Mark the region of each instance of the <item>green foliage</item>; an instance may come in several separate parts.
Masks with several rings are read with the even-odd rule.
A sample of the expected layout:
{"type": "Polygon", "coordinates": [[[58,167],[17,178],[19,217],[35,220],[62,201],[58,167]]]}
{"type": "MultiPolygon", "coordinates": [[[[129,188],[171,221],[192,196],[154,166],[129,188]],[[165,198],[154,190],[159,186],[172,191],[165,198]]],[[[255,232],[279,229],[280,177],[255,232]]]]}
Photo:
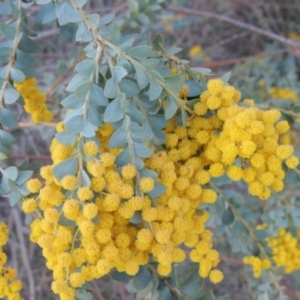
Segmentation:
{"type": "MultiPolygon", "coordinates": [[[[128,1],[129,12],[122,22],[117,21],[114,14],[103,15],[85,13],[84,7],[88,0],[37,0],[36,5],[39,9],[35,22],[36,27],[57,22],[60,32],[58,40],[62,43],[74,39],[80,44],[84,44],[83,57],[74,67],[74,75],[63,92],[59,96],[63,99],[60,103],[65,110],[63,121],[66,130],[55,135],[59,143],[74,147],[71,157],[56,164],[52,170],[55,179],[60,180],[68,175],[75,175],[82,187],[90,187],[92,183],[89,174],[83,169],[82,164],[91,161],[83,152],[84,143],[96,139],[97,131],[104,122],[110,123],[115,130],[108,143],[109,148],[122,148],[115,161],[119,169],[130,163],[136,167],[139,180],[144,177],[157,178],[157,173],[145,166],[144,159],[152,156],[154,152],[165,148],[166,136],[164,130],[169,120],[175,117],[177,125],[187,126],[189,111],[197,102],[200,94],[207,89],[205,76],[210,76],[210,68],[191,68],[186,61],[180,61],[175,55],[178,49],[168,47],[161,33],[151,37],[145,42],[135,36],[123,34],[122,29],[138,30],[140,26],[148,26],[165,6],[165,0],[128,1]],[[188,99],[197,98],[188,102],[177,96],[185,83],[189,89],[188,99]],[[174,66],[178,67],[176,74],[172,73],[174,66]]],[[[268,246],[267,238],[277,236],[279,228],[292,228],[294,236],[300,227],[300,207],[298,202],[299,182],[299,169],[286,171],[285,184],[296,194],[290,197],[287,189],[263,205],[245,193],[245,185],[241,182],[233,184],[227,176],[211,180],[208,185],[218,192],[218,202],[206,208],[212,213],[209,222],[222,243],[219,250],[234,255],[237,260],[250,255],[272,258],[272,248],[268,246]],[[259,231],[255,226],[263,222],[268,224],[267,228],[259,231]]],[[[38,43],[34,41],[26,14],[27,5],[21,1],[8,0],[0,5],[0,15],[5,17],[7,21],[0,22],[0,33],[4,40],[0,45],[0,62],[2,67],[0,73],[0,145],[1,175],[0,196],[10,195],[10,205],[14,206],[31,196],[26,184],[36,170],[27,161],[18,167],[9,165],[7,160],[11,155],[11,146],[18,142],[13,129],[18,127],[12,104],[24,104],[21,95],[13,85],[29,77],[34,77],[36,73],[33,67],[35,63],[34,54],[41,50],[38,43]]],[[[220,77],[226,85],[230,82],[244,87],[241,91],[243,100],[251,96],[258,108],[278,108],[294,129],[300,129],[298,120],[300,109],[299,101],[276,99],[268,94],[270,87],[290,85],[299,92],[300,88],[296,75],[295,58],[288,54],[283,62],[250,60],[244,67],[244,76],[234,76],[241,71],[238,66],[220,77]],[[263,78],[266,87],[254,93],[258,86],[263,78]],[[244,78],[252,78],[245,88],[244,78]]],[[[125,282],[128,290],[136,294],[136,299],[189,300],[229,300],[227,296],[216,298],[212,291],[207,291],[204,280],[191,262],[186,263],[183,270],[175,264],[171,275],[165,277],[159,275],[156,264],[150,261],[148,265],[140,267],[136,276],[114,270],[109,274],[113,280],[125,282]]],[[[262,274],[262,283],[254,293],[257,300],[272,299],[287,299],[279,284],[284,272],[280,269],[272,268],[262,274]]],[[[156,181],[154,187],[149,193],[153,208],[157,205],[155,199],[164,194],[167,187],[156,181]]],[[[83,300],[93,299],[93,290],[87,284],[76,290],[76,298],[83,300]]],[[[144,223],[141,211],[136,211],[129,221],[137,227],[144,223]]],[[[57,224],[75,229],[77,224],[61,215],[57,224]]],[[[137,184],[136,192],[141,195],[137,184]]],[[[198,208],[199,216],[204,213],[198,208]]],[[[204,117],[211,117],[211,112],[204,117]]]]}

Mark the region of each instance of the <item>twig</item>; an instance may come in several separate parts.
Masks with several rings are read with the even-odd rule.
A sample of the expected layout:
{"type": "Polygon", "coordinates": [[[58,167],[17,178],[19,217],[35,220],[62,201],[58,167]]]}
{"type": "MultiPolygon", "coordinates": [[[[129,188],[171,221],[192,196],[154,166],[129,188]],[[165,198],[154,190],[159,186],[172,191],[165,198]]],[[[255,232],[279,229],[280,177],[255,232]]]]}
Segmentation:
{"type": "Polygon", "coordinates": [[[95,280],[91,281],[91,283],[93,286],[95,290],[96,295],[98,300],[105,300],[105,299],[101,291],[95,281],[93,281],[95,280]]]}
{"type": "Polygon", "coordinates": [[[259,59],[266,58],[270,56],[274,56],[282,54],[288,51],[288,49],[280,49],[272,51],[268,52],[262,52],[258,54],[252,56],[240,57],[237,58],[211,62],[203,63],[195,65],[197,67],[205,67],[209,68],[226,66],[235,64],[237,63],[246,61],[250,59],[259,59]]]}
{"type": "Polygon", "coordinates": [[[10,156],[9,159],[23,160],[27,158],[31,160],[51,160],[51,156],[43,155],[13,155],[15,156],[10,156]]]}
{"type": "Polygon", "coordinates": [[[255,32],[258,34],[268,37],[273,40],[275,40],[282,43],[292,47],[300,48],[300,43],[298,42],[284,37],[269,31],[264,30],[251,24],[247,23],[224,16],[211,12],[208,11],[191,9],[180,7],[172,6],[168,6],[168,10],[177,13],[188,15],[192,15],[210,18],[213,19],[223,22],[226,22],[231,24],[242,28],[248,30],[255,32]]]}
{"type": "Polygon", "coordinates": [[[42,126],[46,127],[55,128],[57,124],[58,123],[52,122],[41,122],[37,124],[29,122],[19,122],[18,125],[18,129],[27,128],[31,127],[42,126]]]}
{"type": "Polygon", "coordinates": [[[124,283],[120,282],[119,284],[119,288],[121,299],[122,300],[126,300],[126,296],[124,287],[124,283]]]}
{"type": "Polygon", "coordinates": [[[27,249],[25,243],[24,237],[22,231],[23,226],[21,223],[21,217],[17,208],[13,208],[12,211],[13,218],[16,226],[16,230],[19,242],[20,242],[21,254],[22,260],[27,273],[29,286],[29,298],[27,299],[34,300],[35,300],[35,283],[31,268],[30,263],[28,259],[27,249]]]}

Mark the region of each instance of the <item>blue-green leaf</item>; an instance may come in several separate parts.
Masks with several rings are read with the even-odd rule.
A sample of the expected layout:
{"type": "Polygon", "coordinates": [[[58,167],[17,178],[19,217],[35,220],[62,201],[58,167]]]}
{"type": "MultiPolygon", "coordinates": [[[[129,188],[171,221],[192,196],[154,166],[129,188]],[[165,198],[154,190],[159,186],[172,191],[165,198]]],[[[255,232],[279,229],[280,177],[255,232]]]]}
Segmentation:
{"type": "Polygon", "coordinates": [[[12,191],[10,195],[10,199],[9,199],[11,207],[15,206],[17,204],[21,197],[21,195],[19,191],[12,191]]]}
{"type": "Polygon", "coordinates": [[[87,82],[85,83],[84,83],[77,87],[75,91],[75,94],[78,99],[85,99],[90,89],[91,84],[89,83],[91,82],[87,82]]]}
{"type": "Polygon", "coordinates": [[[154,189],[148,193],[152,198],[156,198],[161,196],[162,195],[166,192],[166,188],[163,184],[157,183],[156,183],[155,182],[154,189]]]}
{"type": "Polygon", "coordinates": [[[90,91],[90,99],[91,103],[92,103],[99,106],[107,106],[109,102],[108,101],[107,97],[105,97],[103,90],[97,85],[93,84],[90,91]]]}
{"type": "Polygon", "coordinates": [[[109,143],[109,147],[112,148],[122,147],[123,146],[127,144],[126,132],[124,127],[119,127],[113,134],[110,139],[109,143]]]}
{"type": "Polygon", "coordinates": [[[138,143],[134,143],[134,149],[136,153],[139,157],[146,158],[150,157],[153,153],[149,148],[150,147],[145,146],[142,144],[138,143]]]}
{"type": "Polygon", "coordinates": [[[171,96],[170,95],[167,99],[167,102],[165,110],[165,118],[168,120],[172,118],[176,113],[178,109],[178,104],[176,100],[171,96]]]}
{"type": "Polygon", "coordinates": [[[70,158],[66,160],[54,166],[54,167],[52,170],[53,175],[59,180],[61,180],[64,176],[69,175],[75,175],[77,171],[78,166],[78,162],[76,158],[70,158]]]}
{"type": "Polygon", "coordinates": [[[78,135],[78,134],[67,131],[63,131],[65,132],[60,132],[55,134],[56,139],[61,143],[63,143],[71,146],[74,145],[75,142],[78,135]]]}
{"type": "Polygon", "coordinates": [[[107,122],[115,122],[121,120],[123,117],[123,112],[121,108],[120,102],[118,99],[114,99],[113,101],[109,103],[109,104],[106,108],[104,115],[104,121],[107,122]]]}
{"type": "Polygon", "coordinates": [[[9,133],[1,129],[0,130],[0,141],[3,145],[8,146],[9,146],[13,144],[17,141],[16,138],[9,133]]]}
{"type": "Polygon", "coordinates": [[[149,80],[149,78],[146,72],[141,68],[137,66],[135,66],[137,78],[137,82],[140,89],[141,89],[145,88],[148,84],[149,80]]]}
{"type": "Polygon", "coordinates": [[[104,91],[104,95],[108,98],[116,98],[117,96],[117,92],[116,85],[113,79],[114,78],[109,78],[111,79],[108,79],[105,85],[104,91]]]}
{"type": "Polygon", "coordinates": [[[16,183],[17,185],[21,185],[30,179],[33,173],[33,171],[29,170],[25,171],[19,171],[18,178],[17,176],[16,183]]]}
{"type": "Polygon", "coordinates": [[[128,73],[126,69],[121,66],[114,66],[113,68],[114,78],[116,83],[122,82],[121,81],[128,73]]]}
{"type": "Polygon", "coordinates": [[[222,217],[222,224],[225,225],[229,225],[234,222],[234,215],[231,209],[229,208],[225,210],[224,211],[222,217]]]}
{"type": "Polygon", "coordinates": [[[151,55],[152,51],[152,47],[147,45],[140,45],[128,51],[128,54],[132,57],[136,59],[141,61],[146,59],[147,57],[151,55]]]}
{"type": "Polygon", "coordinates": [[[16,167],[12,166],[10,167],[9,167],[4,170],[3,171],[3,175],[13,181],[15,181],[17,179],[18,175],[18,169],[16,167]]]}
{"type": "Polygon", "coordinates": [[[82,61],[75,67],[75,69],[78,73],[82,74],[87,77],[90,77],[93,73],[95,69],[95,62],[93,60],[89,59],[86,59],[82,61]]]}
{"type": "Polygon", "coordinates": [[[7,39],[12,40],[15,38],[16,33],[16,29],[13,27],[5,23],[0,23],[0,32],[2,32],[2,33],[7,39]]]}
{"type": "Polygon", "coordinates": [[[74,109],[82,107],[84,104],[84,99],[80,100],[73,94],[70,95],[63,99],[61,103],[62,105],[63,106],[68,109],[74,109]]]}
{"type": "Polygon", "coordinates": [[[11,104],[17,101],[20,96],[19,92],[15,89],[11,87],[7,87],[4,92],[4,98],[5,104],[11,104]]]}
{"type": "Polygon", "coordinates": [[[163,89],[161,86],[156,80],[152,79],[150,81],[149,93],[149,97],[150,101],[156,100],[160,95],[163,89]]]}
{"type": "Polygon", "coordinates": [[[133,279],[133,285],[139,290],[144,289],[149,283],[152,279],[152,275],[151,273],[146,266],[140,266],[139,272],[137,274],[133,279]]]}

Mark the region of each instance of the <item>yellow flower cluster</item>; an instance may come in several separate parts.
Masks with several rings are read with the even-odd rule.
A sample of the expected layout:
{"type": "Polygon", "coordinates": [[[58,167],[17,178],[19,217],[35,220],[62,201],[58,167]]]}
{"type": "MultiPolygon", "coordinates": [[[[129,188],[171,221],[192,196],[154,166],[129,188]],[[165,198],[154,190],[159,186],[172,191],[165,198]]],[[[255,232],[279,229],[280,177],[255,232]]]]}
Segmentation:
{"type": "Polygon", "coordinates": [[[254,107],[254,101],[251,99],[244,100],[245,107],[237,104],[240,99],[240,92],[231,86],[225,86],[223,82],[219,79],[213,79],[208,82],[207,86],[208,90],[201,95],[199,102],[195,104],[194,109],[196,116],[189,121],[188,128],[188,135],[196,140],[202,147],[200,156],[204,165],[209,166],[209,174],[213,177],[219,177],[225,174],[234,181],[242,180],[248,184],[248,190],[251,195],[256,196],[263,200],[269,199],[272,190],[278,192],[282,190],[284,186],[283,180],[285,176],[282,166],[283,162],[291,169],[296,168],[299,162],[298,158],[293,155],[294,150],[292,146],[287,144],[283,145],[279,143],[279,137],[290,129],[287,121],[280,121],[281,113],[276,109],[263,111],[258,108],[254,107]],[[208,113],[211,113],[212,117],[202,117],[208,113]]]}
{"type": "MultiPolygon", "coordinates": [[[[195,152],[190,152],[191,141],[187,138],[187,129],[168,125],[168,136],[172,130],[179,140],[177,150],[180,155],[178,159],[174,160],[174,149],[169,149],[165,152],[159,152],[144,161],[146,168],[157,172],[157,178],[145,177],[137,178],[138,171],[133,164],[127,164],[119,170],[115,162],[116,155],[123,149],[109,149],[108,142],[114,131],[110,124],[104,124],[96,133],[102,147],[95,149],[95,144],[88,142],[84,148],[87,162],[85,168],[90,178],[91,186],[83,186],[77,176],[68,175],[58,181],[51,172],[53,166],[44,166],[39,173],[45,180],[44,187],[37,178],[28,181],[27,187],[36,197],[24,200],[22,207],[25,213],[30,213],[38,209],[44,216],[31,224],[31,241],[39,244],[47,261],[47,267],[53,271],[52,290],[63,299],[75,299],[75,289],[81,287],[85,282],[107,275],[112,269],[132,275],[136,275],[140,267],[153,259],[158,263],[157,270],[162,277],[170,274],[173,263],[180,263],[186,259],[186,254],[181,245],[191,248],[190,259],[200,264],[199,273],[201,277],[209,277],[214,284],[222,280],[224,274],[215,268],[219,262],[219,255],[212,245],[212,232],[204,227],[210,215],[206,211],[196,214],[196,211],[202,203],[212,203],[218,198],[215,192],[202,186],[210,180],[209,173],[201,168],[201,158],[194,157],[195,152]],[[154,199],[148,196],[158,183],[164,185],[166,189],[165,193],[154,199]],[[74,223],[71,227],[63,226],[61,222],[64,218],[74,223]],[[139,184],[140,196],[135,193],[135,184],[139,184]],[[130,219],[141,218],[139,225],[130,219]]],[[[54,141],[51,148],[54,164],[72,155],[72,151],[57,151],[56,147],[61,144],[54,141]]]]}
{"type": "Polygon", "coordinates": [[[276,266],[285,266],[284,272],[287,274],[300,269],[300,245],[297,238],[287,231],[281,228],[278,232],[278,237],[268,239],[268,246],[273,248],[272,257],[275,262],[276,266]]]}
{"type": "MultiPolygon", "coordinates": [[[[227,86],[219,79],[212,79],[207,84],[208,90],[201,95],[199,102],[194,105],[194,114],[188,119],[186,127],[175,124],[175,119],[170,120],[165,129],[166,138],[165,151],[157,152],[143,162],[150,176],[142,176],[132,163],[119,168],[115,163],[116,157],[124,149],[118,148],[112,149],[107,145],[115,129],[109,124],[103,124],[96,133],[97,141],[84,141],[83,152],[79,155],[84,155],[78,174],[65,176],[59,181],[52,173],[52,168],[58,163],[78,154],[75,147],[63,144],[54,139],[50,148],[53,165],[44,166],[39,173],[45,181],[44,185],[37,179],[31,179],[26,186],[33,195],[24,201],[22,207],[25,213],[31,213],[38,209],[43,217],[31,223],[31,241],[38,243],[43,248],[43,254],[47,261],[47,267],[53,271],[52,290],[64,300],[75,299],[75,290],[86,282],[106,275],[113,269],[135,276],[140,267],[153,259],[157,264],[157,271],[162,277],[170,274],[173,263],[180,263],[186,259],[186,252],[180,247],[184,246],[190,248],[190,260],[199,264],[199,275],[204,278],[208,276],[213,283],[219,283],[223,277],[222,271],[215,269],[219,262],[219,254],[213,248],[211,231],[205,228],[205,223],[209,217],[208,212],[201,210],[202,205],[213,203],[217,200],[217,194],[207,186],[211,178],[226,174],[235,181],[242,180],[249,184],[249,192],[263,199],[270,197],[271,190],[280,191],[283,187],[284,173],[282,169],[282,161],[290,168],[295,168],[298,162],[290,145],[279,145],[278,137],[289,129],[287,121],[280,121],[280,112],[276,110],[262,111],[254,107],[251,98],[245,101],[250,107],[236,105],[240,98],[240,92],[231,86],[227,86]],[[158,187],[165,188],[165,192],[157,197],[151,197],[158,187]],[[88,174],[89,180],[82,181],[82,170],[88,174]]],[[[180,94],[184,99],[189,91],[185,85],[180,94]]],[[[58,133],[65,130],[62,122],[57,125],[58,133]]]]}
{"type": "Polygon", "coordinates": [[[25,103],[24,108],[27,113],[31,114],[32,121],[35,123],[52,121],[53,117],[53,114],[48,108],[46,104],[46,95],[40,91],[36,84],[36,78],[26,78],[23,82],[19,83],[14,83],[14,85],[23,98],[25,103]]]}
{"type": "Polygon", "coordinates": [[[293,90],[290,88],[283,88],[277,87],[273,87],[269,90],[269,94],[271,94],[273,98],[281,100],[288,99],[292,100],[292,102],[296,102],[298,98],[297,93],[293,90]]]}
{"type": "MultiPolygon", "coordinates": [[[[276,237],[266,239],[270,248],[272,248],[272,258],[274,262],[277,267],[284,267],[284,273],[287,274],[300,269],[300,245],[297,238],[295,237],[285,229],[281,228],[278,232],[278,236],[276,237]]],[[[249,264],[253,266],[253,271],[254,277],[260,277],[262,269],[268,269],[271,267],[271,263],[269,259],[262,259],[258,257],[253,256],[249,257],[244,257],[243,261],[245,264],[249,264]]]]}
{"type": "Polygon", "coordinates": [[[1,299],[5,297],[9,300],[18,300],[22,299],[20,295],[20,291],[22,287],[22,284],[20,280],[16,280],[16,276],[17,274],[16,270],[12,268],[5,265],[7,261],[7,255],[3,252],[2,247],[7,243],[8,239],[9,230],[5,223],[1,222],[0,225],[0,297],[1,299]]]}
{"type": "Polygon", "coordinates": [[[266,258],[264,259],[255,256],[252,256],[248,257],[244,257],[243,260],[244,264],[247,264],[252,265],[253,269],[253,275],[255,278],[259,278],[261,275],[263,269],[266,270],[270,269],[271,268],[271,264],[270,260],[266,258]]]}

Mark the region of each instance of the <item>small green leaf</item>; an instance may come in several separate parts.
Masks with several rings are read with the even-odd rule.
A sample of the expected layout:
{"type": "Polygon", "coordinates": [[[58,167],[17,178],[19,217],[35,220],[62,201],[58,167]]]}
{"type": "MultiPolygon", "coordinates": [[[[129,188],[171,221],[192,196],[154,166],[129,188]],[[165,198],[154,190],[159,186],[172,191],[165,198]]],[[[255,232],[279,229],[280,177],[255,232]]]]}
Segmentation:
{"type": "Polygon", "coordinates": [[[78,99],[85,99],[90,89],[91,84],[89,83],[91,82],[87,82],[77,87],[76,91],[75,89],[75,94],[78,99]]]}
{"type": "Polygon", "coordinates": [[[140,89],[141,89],[145,88],[148,84],[149,80],[149,78],[146,72],[141,68],[137,66],[135,66],[137,78],[137,82],[140,89]]]}
{"type": "Polygon", "coordinates": [[[162,35],[161,34],[157,34],[154,39],[153,44],[153,50],[155,51],[159,51],[164,52],[164,40],[162,35]]]}
{"type": "Polygon", "coordinates": [[[129,55],[134,58],[141,61],[145,60],[152,52],[152,47],[147,45],[140,45],[136,47],[135,47],[128,51],[128,55],[129,55]]]}
{"type": "Polygon", "coordinates": [[[137,95],[140,91],[136,83],[128,79],[124,79],[119,83],[120,91],[126,94],[126,97],[133,97],[137,95]]]}
{"type": "Polygon", "coordinates": [[[11,207],[15,206],[17,204],[21,197],[21,195],[19,191],[12,191],[10,195],[10,199],[9,199],[11,207]]]}
{"type": "Polygon", "coordinates": [[[15,89],[11,87],[7,87],[4,92],[4,98],[5,104],[11,104],[17,101],[20,96],[19,92],[15,89]]]}
{"type": "Polygon", "coordinates": [[[39,5],[43,5],[47,4],[51,2],[51,0],[36,0],[36,3],[39,5]]]}
{"type": "Polygon", "coordinates": [[[176,100],[171,96],[170,95],[167,99],[167,104],[165,110],[165,116],[166,120],[168,120],[172,118],[176,113],[178,109],[178,104],[176,100]]]}
{"type": "Polygon", "coordinates": [[[300,105],[296,106],[293,108],[293,112],[296,113],[300,113],[300,106],[298,106],[300,105]]]}
{"type": "Polygon", "coordinates": [[[2,33],[7,39],[12,40],[15,38],[16,33],[16,29],[13,27],[5,23],[0,23],[0,30],[2,33]]]}
{"type": "Polygon", "coordinates": [[[33,53],[37,52],[41,49],[40,48],[37,44],[24,34],[23,34],[19,44],[20,49],[26,51],[24,52],[33,53]]]}
{"type": "Polygon", "coordinates": [[[105,85],[104,91],[104,95],[108,98],[111,98],[112,99],[117,97],[117,92],[116,85],[113,79],[114,78],[109,78],[111,79],[108,79],[105,85]]]}
{"type": "Polygon", "coordinates": [[[52,170],[53,175],[59,180],[61,180],[64,176],[69,175],[75,175],[77,171],[78,166],[78,162],[76,158],[70,158],[66,160],[54,166],[54,167],[52,170]]]}
{"type": "Polygon", "coordinates": [[[63,143],[72,146],[75,142],[78,135],[77,133],[73,133],[68,131],[63,131],[65,132],[60,132],[55,134],[56,139],[61,143],[63,143]]]}
{"type": "Polygon", "coordinates": [[[85,170],[81,170],[81,175],[83,186],[90,187],[91,183],[90,179],[88,175],[85,170]]]}
{"type": "Polygon", "coordinates": [[[10,167],[9,167],[4,170],[3,171],[3,175],[10,179],[10,180],[15,181],[17,179],[18,175],[18,169],[16,167],[12,166],[10,167]]]}
{"type": "Polygon", "coordinates": [[[75,221],[67,219],[64,215],[61,215],[58,222],[59,225],[67,227],[76,227],[77,225],[75,221]]]}
{"type": "Polygon", "coordinates": [[[93,60],[90,59],[86,59],[77,64],[77,66],[75,68],[76,71],[81,74],[87,77],[90,77],[93,73],[95,69],[95,64],[93,60]]]}
{"type": "Polygon", "coordinates": [[[25,171],[19,171],[18,178],[17,176],[16,183],[17,185],[21,185],[26,182],[30,179],[33,173],[33,171],[29,170],[25,171]]]}
{"type": "Polygon", "coordinates": [[[114,148],[121,147],[127,144],[126,132],[124,127],[120,127],[115,131],[111,137],[109,142],[109,146],[110,148],[114,148]]]}
{"type": "Polygon", "coordinates": [[[142,215],[140,211],[136,211],[132,217],[130,219],[130,223],[133,224],[141,224],[139,223],[143,222],[142,215]]]}
{"type": "Polygon", "coordinates": [[[230,71],[228,72],[223,75],[222,75],[220,79],[226,84],[228,84],[228,82],[231,76],[231,72],[230,71]]]}
{"type": "Polygon", "coordinates": [[[85,289],[80,288],[76,290],[76,296],[78,297],[75,297],[79,300],[92,300],[94,299],[92,295],[85,289]]]}
{"type": "Polygon", "coordinates": [[[222,216],[222,224],[225,225],[229,225],[234,222],[234,216],[233,212],[229,207],[226,211],[225,209],[222,216]]]}
{"type": "Polygon", "coordinates": [[[97,85],[93,84],[90,91],[90,99],[91,103],[92,103],[99,106],[107,106],[109,102],[108,101],[104,94],[103,89],[102,89],[97,85]]]}
{"type": "Polygon", "coordinates": [[[111,272],[110,275],[114,280],[124,282],[129,280],[133,277],[129,275],[125,272],[119,272],[115,270],[111,272]]]}
{"type": "Polygon", "coordinates": [[[163,184],[159,183],[155,183],[154,188],[153,190],[148,193],[152,198],[156,198],[162,195],[166,192],[166,188],[163,184]]]}
{"type": "Polygon", "coordinates": [[[155,100],[160,96],[163,89],[161,86],[156,80],[152,79],[150,80],[149,95],[149,100],[151,101],[155,100]]]}
{"type": "Polygon", "coordinates": [[[123,117],[123,112],[121,108],[120,101],[117,99],[116,99],[109,103],[109,104],[106,108],[104,115],[104,121],[107,122],[115,122],[121,120],[123,117]]]}
{"type": "Polygon", "coordinates": [[[61,103],[65,108],[70,109],[74,109],[82,107],[84,104],[84,99],[80,100],[73,94],[70,95],[63,99],[61,103]]]}
{"type": "Polygon", "coordinates": [[[121,81],[128,73],[126,69],[121,66],[114,66],[113,68],[114,78],[116,83],[122,82],[121,81]]]}
{"type": "Polygon", "coordinates": [[[212,292],[210,291],[206,293],[198,300],[215,300],[215,298],[212,292]]]}
{"type": "Polygon", "coordinates": [[[142,144],[138,143],[134,143],[134,145],[133,146],[136,153],[139,157],[146,158],[150,157],[153,153],[150,149],[149,147],[145,146],[142,144]]]}
{"type": "Polygon", "coordinates": [[[161,294],[161,298],[159,299],[164,300],[174,300],[173,296],[170,290],[167,286],[165,286],[161,294]]]}
{"type": "Polygon", "coordinates": [[[9,133],[1,129],[0,130],[0,140],[1,144],[3,144],[5,146],[9,146],[13,144],[17,141],[16,138],[9,133]]]}
{"type": "Polygon", "coordinates": [[[66,89],[66,90],[70,92],[74,92],[78,87],[84,83],[88,83],[88,78],[85,76],[81,74],[76,74],[69,83],[66,89]]]}
{"type": "Polygon", "coordinates": [[[13,68],[11,68],[10,76],[13,81],[19,83],[17,82],[21,82],[24,81],[25,77],[24,73],[21,71],[17,69],[13,68]]]}
{"type": "Polygon", "coordinates": [[[87,118],[89,122],[93,125],[97,127],[100,127],[102,124],[102,118],[99,112],[93,107],[89,107],[87,113],[87,118]]]}
{"type": "Polygon", "coordinates": [[[195,268],[189,275],[189,276],[184,277],[186,278],[184,282],[180,283],[178,287],[177,287],[180,291],[181,292],[189,298],[187,299],[194,299],[199,294],[202,289],[203,284],[204,282],[203,278],[200,277],[198,272],[198,268],[195,268]]]}
{"type": "Polygon", "coordinates": [[[133,283],[134,287],[138,289],[139,290],[146,288],[149,283],[152,279],[152,275],[151,273],[146,266],[140,266],[139,271],[134,277],[133,279],[133,283]]]}

